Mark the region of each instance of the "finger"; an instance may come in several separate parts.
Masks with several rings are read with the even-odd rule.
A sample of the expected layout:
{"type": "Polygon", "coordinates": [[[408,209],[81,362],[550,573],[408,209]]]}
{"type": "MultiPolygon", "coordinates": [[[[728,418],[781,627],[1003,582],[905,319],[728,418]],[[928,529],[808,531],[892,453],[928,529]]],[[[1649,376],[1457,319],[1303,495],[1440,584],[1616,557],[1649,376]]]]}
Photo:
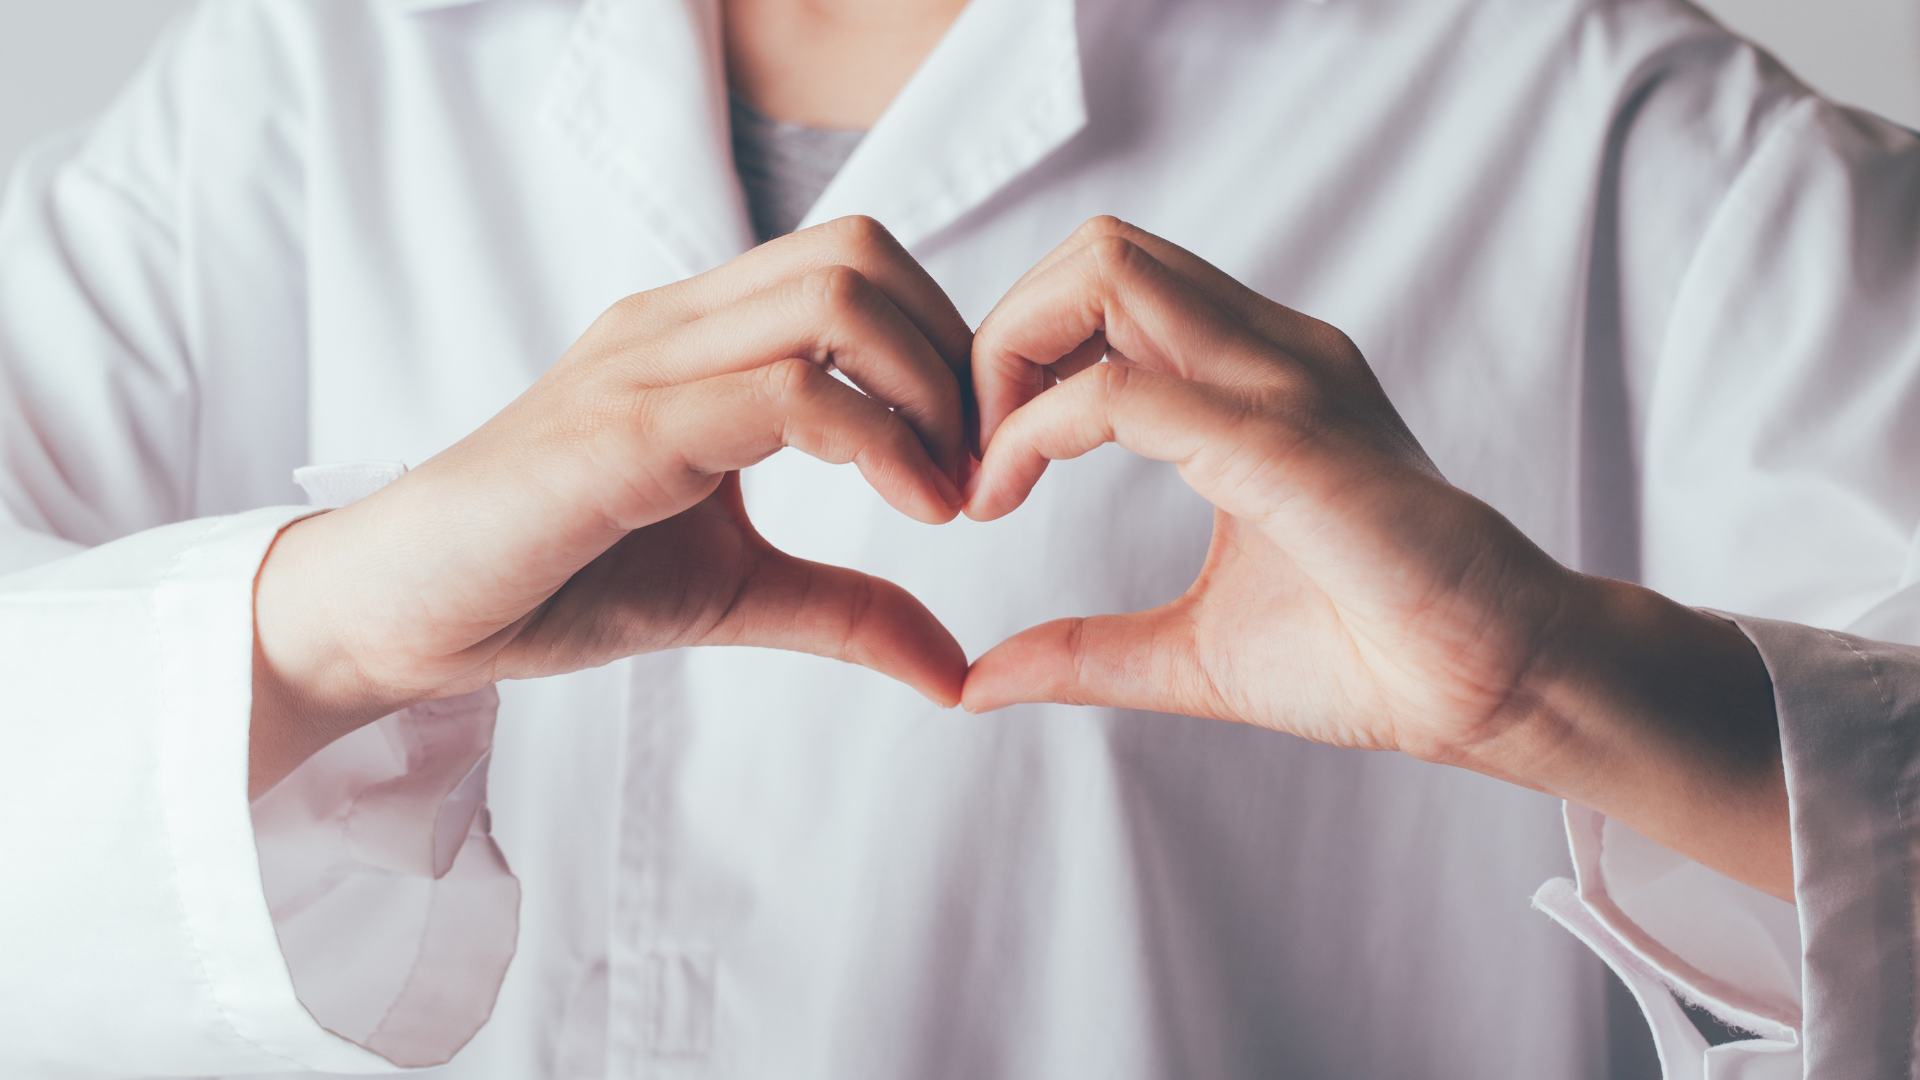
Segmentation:
{"type": "Polygon", "coordinates": [[[1186,248],[1114,216],[1101,216],[1088,220],[1022,279],[1022,283],[1097,240],[1115,238],[1132,243],[1193,283],[1197,288],[1279,348],[1301,357],[1318,356],[1352,347],[1343,334],[1334,326],[1270,300],[1186,248]]]}
{"type": "Polygon", "coordinates": [[[1131,226],[1110,215],[1101,215],[1086,221],[1064,240],[1052,249],[1014,283],[1008,293],[1018,291],[1030,281],[1044,273],[1055,265],[1093,240],[1131,226]]]}
{"type": "Polygon", "coordinates": [[[1054,385],[1075,375],[1108,357],[1110,350],[1105,334],[1102,330],[1045,369],[1051,381],[1048,385],[1054,385]]]}
{"type": "Polygon", "coordinates": [[[964,650],[936,617],[908,592],[893,583],[849,569],[804,561],[771,548],[744,585],[732,610],[701,644],[748,645],[803,652],[861,665],[906,684],[945,709],[958,705],[967,667],[964,650]]]}
{"type": "Polygon", "coordinates": [[[1203,670],[1196,666],[1193,629],[1184,599],[1148,612],[1058,620],[1030,628],[999,644],[975,661],[967,674],[960,701],[968,712],[981,713],[1019,703],[1036,702],[1114,707],[1222,718],[1224,711],[1203,670]]]}
{"type": "Polygon", "coordinates": [[[1001,428],[971,482],[966,515],[980,521],[995,520],[1022,504],[1051,461],[1075,458],[1111,441],[1145,457],[1177,464],[1187,484],[1218,507],[1240,517],[1258,517],[1274,502],[1290,448],[1301,444],[1285,420],[1252,411],[1237,392],[1130,366],[1103,363],[1067,380],[1014,413],[1001,428]]]}
{"type": "Polygon", "coordinates": [[[1293,361],[1374,402],[1390,414],[1402,442],[1423,458],[1424,453],[1392,408],[1375,372],[1352,340],[1337,327],[1265,297],[1193,253],[1162,238],[1122,222],[1116,222],[1117,234],[1148,251],[1160,262],[1187,279],[1256,334],[1293,361]]]}
{"type": "Polygon", "coordinates": [[[1228,311],[1192,283],[1128,240],[1105,236],[1061,258],[1003,298],[983,324],[975,340],[975,379],[983,444],[990,447],[999,423],[1045,388],[1041,370],[1064,358],[1085,361],[1087,343],[1102,333],[1108,346],[1144,368],[1220,384],[1245,384],[1268,377],[1286,360],[1228,311]]]}
{"type": "Polygon", "coordinates": [[[1009,294],[1020,292],[1024,286],[1096,241],[1107,239],[1125,240],[1145,250],[1170,268],[1187,277],[1204,292],[1238,316],[1252,319],[1266,305],[1277,306],[1185,248],[1114,216],[1102,215],[1088,220],[1038,262],[1008,290],[1009,294]]]}
{"type": "Polygon", "coordinates": [[[690,322],[790,279],[833,266],[844,266],[859,272],[892,301],[956,373],[968,371],[972,333],[944,291],[882,225],[868,217],[848,217],[829,222],[766,243],[705,274],[631,298],[622,305],[633,317],[690,322]]]}
{"type": "MultiPolygon", "coordinates": [[[[620,467],[629,481],[692,488],[687,479],[709,477],[745,468],[788,446],[833,464],[854,463],[872,487],[896,509],[926,523],[951,521],[962,498],[952,482],[933,462],[913,430],[897,414],[805,360],[787,359],[754,369],[645,393],[641,422],[629,428],[626,441],[630,456],[620,467]]],[[[659,501],[674,514],[683,508],[688,494],[679,491],[659,501]]]]}
{"type": "Polygon", "coordinates": [[[881,402],[898,410],[920,437],[933,458],[957,483],[967,451],[959,380],[927,340],[884,293],[851,267],[832,266],[781,282],[673,330],[630,357],[628,375],[645,385],[665,386],[753,368],[781,359],[798,358],[842,371],[856,385],[881,402]]]}
{"type": "MultiPolygon", "coordinates": [[[[1102,238],[1113,238],[1137,245],[1193,285],[1292,362],[1322,377],[1353,400],[1366,403],[1382,422],[1386,431],[1409,457],[1425,462],[1429,471],[1435,471],[1421,446],[1394,409],[1377,375],[1353,341],[1335,326],[1267,298],[1189,250],[1110,215],[1089,220],[1047,260],[1048,266],[1102,238]]],[[[1053,365],[1058,379],[1069,375],[1061,362],[1053,365]]]]}

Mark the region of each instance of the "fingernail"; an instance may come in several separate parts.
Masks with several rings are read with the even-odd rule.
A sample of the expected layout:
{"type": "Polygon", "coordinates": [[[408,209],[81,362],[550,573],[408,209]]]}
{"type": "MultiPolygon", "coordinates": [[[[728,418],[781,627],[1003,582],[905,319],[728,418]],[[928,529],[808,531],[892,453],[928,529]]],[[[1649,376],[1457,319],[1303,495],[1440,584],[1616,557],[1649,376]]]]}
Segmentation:
{"type": "Polygon", "coordinates": [[[968,479],[962,492],[963,504],[963,509],[971,510],[973,502],[978,498],[983,479],[983,473],[977,469],[968,479]]]}
{"type": "Polygon", "coordinates": [[[936,468],[934,473],[937,489],[948,507],[957,511],[965,505],[966,499],[954,482],[943,471],[936,468]]]}

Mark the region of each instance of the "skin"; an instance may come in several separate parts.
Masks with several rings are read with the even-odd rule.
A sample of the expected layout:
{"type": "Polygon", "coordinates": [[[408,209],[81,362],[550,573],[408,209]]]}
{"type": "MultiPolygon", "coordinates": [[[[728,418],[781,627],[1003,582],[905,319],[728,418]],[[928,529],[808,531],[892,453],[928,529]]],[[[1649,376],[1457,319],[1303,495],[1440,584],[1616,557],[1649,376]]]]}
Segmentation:
{"type": "MultiPolygon", "coordinates": [[[[1344,747],[1399,752],[1501,778],[1595,808],[1680,852],[1785,899],[1793,894],[1786,797],[1770,681],[1758,654],[1737,627],[1629,585],[1562,568],[1491,508],[1448,484],[1406,428],[1356,348],[1335,329],[1260,297],[1186,251],[1110,218],[1090,222],[1012,288],[974,337],[936,284],[873,222],[849,218],[776,241],[697,278],[627,299],[608,312],[543,378],[481,429],[366,501],[289,526],[271,549],[257,580],[251,790],[257,797],[330,741],[411,703],[686,645],[743,644],[803,651],[870,666],[945,704],[983,711],[1022,701],[1100,704],[1242,721],[1344,747]],[[1051,460],[1076,456],[1108,441],[1167,462],[1216,507],[1214,540],[1203,572],[1183,598],[1148,613],[1049,622],[999,645],[971,665],[931,612],[889,582],[781,554],[755,532],[740,502],[737,472],[785,447],[855,466],[895,508],[925,522],[1013,513],[1051,460]],[[969,379],[979,405],[976,426],[962,392],[969,379]]],[[[727,53],[733,87],[774,118],[828,127],[869,127],[952,21],[958,2],[726,0],[727,53]]]]}
{"type": "Polygon", "coordinates": [[[785,447],[856,467],[891,505],[922,522],[941,523],[956,517],[967,458],[960,385],[972,336],[944,294],[889,236],[870,220],[844,219],[768,244],[708,274],[630,298],[610,310],[533,387],[477,431],[370,498],[283,529],[256,579],[256,647],[250,788],[257,797],[332,740],[411,703],[468,692],[499,680],[534,678],[597,666],[628,655],[692,645],[753,645],[810,652],[865,665],[907,683],[944,707],[957,704],[967,662],[958,644],[920,603],[892,584],[853,571],[800,561],[774,549],[753,528],[741,504],[737,472],[785,447]],[[829,366],[846,373],[860,391],[831,377],[829,366]]]}
{"type": "Polygon", "coordinates": [[[826,129],[863,130],[871,128],[964,7],[966,0],[724,0],[725,45],[730,87],[764,115],[787,122],[826,129]]]}
{"type": "Polygon", "coordinates": [[[1184,480],[1217,508],[1212,546],[1199,578],[1181,599],[1146,613],[1060,620],[1024,631],[976,660],[964,688],[965,707],[979,712],[1023,701],[1098,704],[1240,721],[1342,747],[1401,752],[1497,777],[1589,806],[1694,859],[1786,899],[1793,895],[1787,804],[1770,678],[1754,646],[1736,626],[1629,584],[1564,569],[1490,507],[1446,482],[1405,426],[1357,349],[1336,329],[1262,298],[1180,247],[1107,217],[1090,222],[1017,284],[982,324],[975,340],[974,369],[987,453],[971,484],[967,515],[988,522],[1016,510],[1051,460],[1075,457],[1108,442],[1178,466],[1184,480]]]}

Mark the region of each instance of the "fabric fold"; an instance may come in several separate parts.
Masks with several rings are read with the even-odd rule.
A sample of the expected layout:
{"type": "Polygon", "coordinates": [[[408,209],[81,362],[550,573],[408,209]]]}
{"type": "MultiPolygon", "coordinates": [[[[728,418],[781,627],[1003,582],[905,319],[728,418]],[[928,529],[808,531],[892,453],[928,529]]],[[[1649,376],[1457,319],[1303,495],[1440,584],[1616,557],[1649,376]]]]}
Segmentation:
{"type": "Polygon", "coordinates": [[[1668,1080],[1886,1075],[1885,1062],[1907,1062],[1899,1076],[1913,1076],[1915,965],[1912,866],[1915,779],[1920,766],[1920,649],[1796,624],[1729,615],[1753,641],[1773,678],[1791,815],[1797,903],[1792,906],[1690,861],[1594,811],[1568,804],[1565,812],[1577,879],[1548,882],[1533,902],[1594,949],[1632,988],[1652,1027],[1668,1080]],[[1709,1048],[1673,1001],[1675,994],[1753,1038],[1709,1048]]]}
{"type": "Polygon", "coordinates": [[[0,929],[0,1006],[10,1033],[0,1045],[0,1074],[24,1076],[220,1075],[305,1069],[351,1074],[391,1070],[390,1060],[323,1029],[303,1005],[292,983],[265,897],[247,800],[254,578],[275,536],[311,508],[278,507],[152,529],[0,579],[0,684],[8,689],[7,721],[0,728],[0,863],[23,887],[9,889],[9,916],[0,929]],[[113,1039],[98,1038],[101,1018],[112,1017],[113,1039]]]}
{"type": "Polygon", "coordinates": [[[1792,819],[1796,894],[1803,937],[1808,1076],[1887,1075],[1886,1063],[1905,1062],[1901,1075],[1915,1075],[1915,906],[1913,898],[1915,794],[1920,777],[1920,649],[1795,624],[1741,617],[1736,620],[1757,646],[1773,675],[1792,819]]]}
{"type": "MultiPolygon", "coordinates": [[[[490,686],[463,696],[419,703],[342,737],[309,759],[252,806],[266,896],[300,1000],[323,1027],[402,1066],[430,1066],[448,1061],[486,1022],[516,947],[520,887],[489,833],[485,783],[500,695],[490,686]]],[[[406,466],[387,462],[358,462],[299,469],[294,477],[320,507],[349,505],[405,474],[406,466]]]]}

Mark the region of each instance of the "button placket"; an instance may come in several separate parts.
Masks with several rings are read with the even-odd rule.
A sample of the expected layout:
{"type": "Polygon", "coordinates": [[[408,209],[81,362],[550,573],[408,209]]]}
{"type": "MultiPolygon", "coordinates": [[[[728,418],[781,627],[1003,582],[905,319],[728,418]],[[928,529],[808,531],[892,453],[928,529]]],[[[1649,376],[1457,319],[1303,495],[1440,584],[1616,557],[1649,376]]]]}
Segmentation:
{"type": "Polygon", "coordinates": [[[682,655],[672,651],[629,661],[627,720],[621,741],[621,821],[618,835],[613,880],[609,997],[608,1080],[695,1076],[703,1074],[713,1040],[718,971],[717,953],[705,944],[679,941],[667,917],[672,857],[672,808],[677,766],[685,748],[687,706],[682,655]]]}

